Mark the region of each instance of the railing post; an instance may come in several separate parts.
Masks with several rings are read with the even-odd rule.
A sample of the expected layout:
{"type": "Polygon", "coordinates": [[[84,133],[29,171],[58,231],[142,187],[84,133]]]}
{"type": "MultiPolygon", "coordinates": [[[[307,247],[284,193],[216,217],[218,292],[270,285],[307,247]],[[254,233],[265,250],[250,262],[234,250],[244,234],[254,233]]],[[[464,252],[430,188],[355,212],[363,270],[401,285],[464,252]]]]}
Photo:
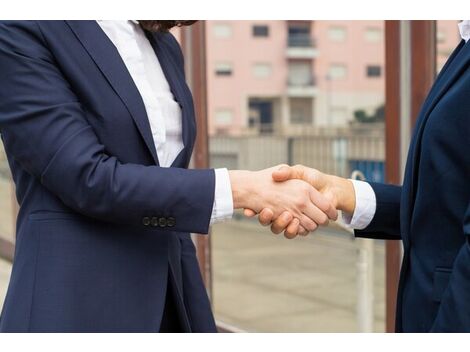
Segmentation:
{"type": "MultiPolygon", "coordinates": [[[[366,333],[374,331],[374,240],[368,239],[356,238],[355,241],[357,248],[357,259],[356,263],[357,275],[357,302],[356,306],[357,310],[357,320],[358,332],[362,332],[366,333]]],[[[351,179],[365,180],[364,174],[357,170],[352,173],[351,179]]]]}

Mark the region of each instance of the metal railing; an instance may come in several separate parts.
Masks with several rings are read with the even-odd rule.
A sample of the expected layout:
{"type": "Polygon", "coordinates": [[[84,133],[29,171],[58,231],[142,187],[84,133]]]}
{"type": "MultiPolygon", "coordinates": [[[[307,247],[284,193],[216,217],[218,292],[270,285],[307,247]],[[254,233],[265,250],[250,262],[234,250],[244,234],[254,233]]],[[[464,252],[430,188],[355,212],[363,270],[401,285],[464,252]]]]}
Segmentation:
{"type": "Polygon", "coordinates": [[[302,77],[302,79],[298,79],[297,77],[289,76],[287,79],[287,85],[290,87],[312,87],[317,85],[317,78],[315,75],[311,74],[306,77],[302,77]]]}
{"type": "Polygon", "coordinates": [[[307,34],[290,34],[289,33],[287,43],[288,47],[303,48],[312,48],[316,47],[316,42],[314,38],[307,34]]]}

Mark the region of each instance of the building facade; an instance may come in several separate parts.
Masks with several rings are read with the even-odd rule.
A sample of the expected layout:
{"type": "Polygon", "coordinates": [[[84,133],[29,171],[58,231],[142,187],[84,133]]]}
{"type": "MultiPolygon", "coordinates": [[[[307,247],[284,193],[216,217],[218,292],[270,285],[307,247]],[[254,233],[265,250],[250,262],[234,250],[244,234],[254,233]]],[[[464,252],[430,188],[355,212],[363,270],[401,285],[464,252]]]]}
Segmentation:
{"type": "MultiPolygon", "coordinates": [[[[285,135],[298,135],[319,127],[343,127],[358,118],[374,116],[384,102],[384,21],[207,21],[207,37],[209,128],[209,134],[248,135],[270,134],[285,135]]],[[[457,41],[458,32],[455,21],[438,21],[438,68],[440,68],[457,41]]]]}

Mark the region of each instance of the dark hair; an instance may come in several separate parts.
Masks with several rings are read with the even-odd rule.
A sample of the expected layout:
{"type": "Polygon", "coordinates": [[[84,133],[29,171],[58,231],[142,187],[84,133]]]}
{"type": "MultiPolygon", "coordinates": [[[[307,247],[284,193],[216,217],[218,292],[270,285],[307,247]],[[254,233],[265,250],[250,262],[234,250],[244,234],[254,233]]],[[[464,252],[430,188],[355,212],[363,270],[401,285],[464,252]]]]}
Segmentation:
{"type": "Polygon", "coordinates": [[[194,24],[197,20],[139,20],[138,22],[143,29],[152,32],[168,32],[171,28],[175,27],[188,26],[194,24]]]}

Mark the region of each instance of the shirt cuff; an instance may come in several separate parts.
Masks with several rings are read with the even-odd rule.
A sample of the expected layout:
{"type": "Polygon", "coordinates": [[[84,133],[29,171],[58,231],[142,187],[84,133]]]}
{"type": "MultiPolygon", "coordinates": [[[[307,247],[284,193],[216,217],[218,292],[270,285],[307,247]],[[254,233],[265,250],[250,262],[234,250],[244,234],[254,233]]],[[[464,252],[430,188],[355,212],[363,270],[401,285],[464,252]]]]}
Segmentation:
{"type": "Polygon", "coordinates": [[[375,214],[376,210],[376,196],[374,191],[370,184],[366,182],[362,181],[355,180],[351,180],[354,188],[356,200],[356,204],[354,212],[352,215],[347,213],[342,213],[343,220],[345,224],[354,229],[361,230],[365,229],[371,222],[375,214]]]}
{"type": "Polygon", "coordinates": [[[233,215],[233,205],[232,192],[230,180],[227,168],[221,168],[219,169],[215,169],[215,188],[214,201],[210,223],[211,225],[226,220],[231,219],[233,215]]]}

